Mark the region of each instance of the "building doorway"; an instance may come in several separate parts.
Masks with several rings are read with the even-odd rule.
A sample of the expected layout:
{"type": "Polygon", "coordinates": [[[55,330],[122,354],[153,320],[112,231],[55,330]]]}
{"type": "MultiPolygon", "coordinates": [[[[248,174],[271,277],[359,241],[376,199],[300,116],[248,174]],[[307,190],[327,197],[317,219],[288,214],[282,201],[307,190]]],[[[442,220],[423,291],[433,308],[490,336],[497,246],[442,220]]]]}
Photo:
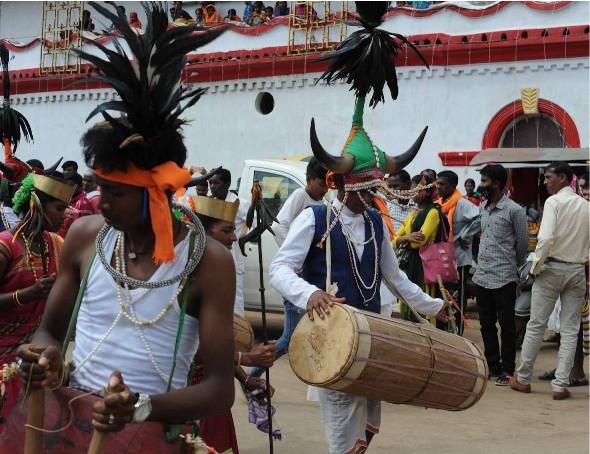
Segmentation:
{"type": "MultiPolygon", "coordinates": [[[[563,148],[567,146],[561,125],[551,117],[544,114],[532,116],[521,116],[508,125],[501,137],[499,147],[504,148],[563,148]]],[[[548,195],[542,179],[542,170],[535,168],[511,169],[510,176],[510,189],[512,198],[522,206],[541,208],[548,195]]]]}

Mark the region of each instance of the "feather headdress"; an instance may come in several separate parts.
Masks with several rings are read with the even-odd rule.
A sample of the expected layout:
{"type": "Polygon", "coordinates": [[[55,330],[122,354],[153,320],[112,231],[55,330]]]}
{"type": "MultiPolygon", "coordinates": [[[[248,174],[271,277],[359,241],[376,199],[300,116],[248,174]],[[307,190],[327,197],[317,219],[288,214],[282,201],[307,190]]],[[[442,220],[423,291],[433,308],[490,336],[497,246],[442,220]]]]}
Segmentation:
{"type": "Polygon", "coordinates": [[[398,89],[395,59],[401,49],[401,43],[406,45],[414,51],[425,65],[429,67],[427,62],[415,46],[402,35],[376,28],[383,22],[383,17],[387,10],[387,2],[381,1],[361,2],[355,2],[359,20],[350,24],[364,27],[349,36],[339,45],[337,49],[318,59],[331,61],[329,68],[321,75],[320,80],[325,80],[329,84],[340,79],[345,79],[354,91],[357,98],[363,98],[373,91],[369,104],[372,108],[380,102],[384,102],[383,85],[387,84],[393,99],[397,99],[398,89]]]}
{"type": "Polygon", "coordinates": [[[89,78],[104,82],[116,90],[120,99],[101,103],[88,116],[87,121],[100,113],[123,139],[119,144],[119,148],[123,149],[132,143],[148,142],[153,138],[175,132],[186,122],[179,117],[185,110],[196,103],[205,91],[204,89],[194,89],[183,92],[181,85],[181,75],[187,61],[186,54],[210,42],[226,30],[221,28],[204,31],[196,26],[181,26],[168,29],[167,13],[161,3],[142,3],[147,16],[147,23],[144,34],[140,34],[128,24],[127,19],[114,2],[107,2],[108,7],[96,2],[89,2],[92,7],[112,23],[113,27],[118,33],[127,45],[132,55],[132,61],[117,37],[113,36],[114,51],[98,43],[94,43],[104,54],[105,58],[81,51],[77,51],[80,56],[96,66],[98,74],[89,78]],[[119,112],[123,118],[114,118],[107,111],[119,112]],[[186,101],[185,105],[181,107],[181,101],[186,101]]]}
{"type": "Polygon", "coordinates": [[[2,44],[0,44],[0,62],[2,67],[3,81],[3,102],[0,111],[0,136],[3,140],[8,139],[13,148],[12,152],[16,152],[17,147],[21,139],[21,131],[24,139],[28,142],[33,140],[33,134],[28,120],[19,112],[11,108],[10,103],[10,79],[8,67],[9,61],[9,50],[2,44]]]}

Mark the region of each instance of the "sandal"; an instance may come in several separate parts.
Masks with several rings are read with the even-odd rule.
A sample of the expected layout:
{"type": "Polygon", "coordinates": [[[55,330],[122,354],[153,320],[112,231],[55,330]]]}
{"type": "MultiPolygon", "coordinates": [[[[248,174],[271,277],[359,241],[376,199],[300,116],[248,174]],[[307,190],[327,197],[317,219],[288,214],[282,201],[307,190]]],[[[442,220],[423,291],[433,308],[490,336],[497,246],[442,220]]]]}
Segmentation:
{"type": "Polygon", "coordinates": [[[495,385],[498,386],[508,386],[509,384],[509,380],[510,376],[505,373],[501,374],[496,380],[495,385]]]}

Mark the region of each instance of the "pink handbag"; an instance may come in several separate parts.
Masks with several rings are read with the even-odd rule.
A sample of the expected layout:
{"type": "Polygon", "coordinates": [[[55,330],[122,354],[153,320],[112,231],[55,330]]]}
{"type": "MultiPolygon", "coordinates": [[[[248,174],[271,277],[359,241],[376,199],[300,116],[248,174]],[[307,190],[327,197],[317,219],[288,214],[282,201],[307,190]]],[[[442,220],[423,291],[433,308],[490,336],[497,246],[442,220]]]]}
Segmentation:
{"type": "Polygon", "coordinates": [[[457,282],[459,278],[455,253],[455,247],[454,243],[448,242],[448,234],[445,221],[441,213],[440,225],[443,229],[439,231],[439,237],[437,242],[420,247],[419,254],[422,262],[423,272],[423,280],[425,284],[437,284],[437,276],[439,274],[443,283],[453,282],[457,282]]]}

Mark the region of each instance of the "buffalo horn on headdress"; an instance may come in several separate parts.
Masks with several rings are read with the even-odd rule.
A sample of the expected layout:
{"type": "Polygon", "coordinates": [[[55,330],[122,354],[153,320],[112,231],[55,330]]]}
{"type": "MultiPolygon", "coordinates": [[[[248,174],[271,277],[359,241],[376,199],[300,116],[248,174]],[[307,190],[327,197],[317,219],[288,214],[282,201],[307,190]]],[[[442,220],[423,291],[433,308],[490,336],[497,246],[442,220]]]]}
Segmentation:
{"type": "Polygon", "coordinates": [[[198,177],[194,177],[190,182],[185,185],[185,188],[188,188],[196,186],[200,184],[201,182],[209,180],[217,171],[221,169],[221,167],[216,167],[218,168],[213,169],[206,174],[204,175],[199,175],[198,177]]]}
{"type": "Polygon", "coordinates": [[[385,153],[386,163],[386,173],[392,174],[397,172],[409,164],[414,158],[418,152],[421,146],[429,126],[426,126],[412,146],[408,150],[401,154],[396,156],[390,156],[385,153]]]}
{"type": "Polygon", "coordinates": [[[50,167],[43,170],[44,175],[49,175],[56,171],[59,165],[63,159],[63,157],[60,157],[58,161],[53,165],[50,167]]]}
{"type": "Polygon", "coordinates": [[[346,152],[343,156],[335,156],[330,154],[324,149],[320,143],[316,133],[314,120],[312,117],[310,129],[310,140],[313,153],[323,167],[338,174],[345,174],[351,171],[354,165],[354,156],[346,152]]]}

